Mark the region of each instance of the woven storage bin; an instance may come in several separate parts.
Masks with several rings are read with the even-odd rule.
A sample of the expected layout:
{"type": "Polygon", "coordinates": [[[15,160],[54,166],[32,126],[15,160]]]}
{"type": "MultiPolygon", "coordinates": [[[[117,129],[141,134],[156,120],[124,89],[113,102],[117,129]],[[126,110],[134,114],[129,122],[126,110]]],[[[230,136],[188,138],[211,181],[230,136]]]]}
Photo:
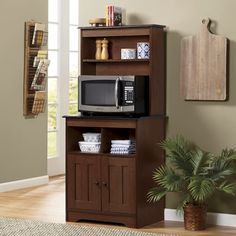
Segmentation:
{"type": "Polygon", "coordinates": [[[197,205],[199,206],[193,205],[186,205],[188,206],[184,207],[184,225],[186,230],[193,230],[191,231],[204,230],[206,227],[206,217],[207,209],[206,205],[197,205]]]}

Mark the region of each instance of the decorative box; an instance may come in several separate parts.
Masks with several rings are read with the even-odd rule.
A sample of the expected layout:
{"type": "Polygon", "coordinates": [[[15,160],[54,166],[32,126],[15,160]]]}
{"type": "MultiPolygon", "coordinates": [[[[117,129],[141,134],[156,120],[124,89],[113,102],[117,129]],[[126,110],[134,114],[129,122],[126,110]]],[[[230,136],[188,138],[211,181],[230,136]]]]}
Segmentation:
{"type": "Polygon", "coordinates": [[[122,49],[121,50],[121,59],[135,59],[136,57],[136,49],[128,48],[124,48],[122,49]]]}
{"type": "Polygon", "coordinates": [[[140,59],[149,59],[150,55],[150,43],[148,42],[138,42],[137,45],[137,58],[140,59]]]}

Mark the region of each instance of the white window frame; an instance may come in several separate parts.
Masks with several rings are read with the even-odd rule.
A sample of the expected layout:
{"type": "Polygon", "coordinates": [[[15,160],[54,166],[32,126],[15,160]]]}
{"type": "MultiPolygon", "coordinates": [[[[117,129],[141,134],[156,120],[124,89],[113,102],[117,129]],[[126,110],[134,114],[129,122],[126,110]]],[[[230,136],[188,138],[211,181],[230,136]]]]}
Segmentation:
{"type": "MultiPolygon", "coordinates": [[[[56,119],[57,127],[55,131],[57,132],[57,146],[56,144],[57,155],[56,157],[48,158],[48,175],[52,176],[66,173],[65,172],[65,120],[63,116],[69,114],[69,81],[70,77],[69,72],[69,52],[70,54],[69,45],[69,38],[70,34],[69,30],[71,25],[69,21],[69,5],[70,1],[64,0],[58,0],[59,5],[58,8],[58,51],[58,65],[57,99],[57,112],[56,119]]],[[[54,23],[53,21],[48,23],[54,23]]],[[[55,51],[54,49],[49,51],[55,51]]],[[[52,78],[56,78],[53,75],[52,78]]]]}

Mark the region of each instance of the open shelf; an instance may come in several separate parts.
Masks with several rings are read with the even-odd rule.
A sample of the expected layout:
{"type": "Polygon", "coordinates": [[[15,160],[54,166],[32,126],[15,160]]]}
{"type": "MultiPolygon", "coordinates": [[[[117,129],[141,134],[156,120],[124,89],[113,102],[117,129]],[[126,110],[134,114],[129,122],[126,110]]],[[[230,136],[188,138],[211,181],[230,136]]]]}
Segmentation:
{"type": "MultiPolygon", "coordinates": [[[[79,127],[78,125],[78,121],[74,120],[74,125],[77,124],[77,126],[67,126],[67,130],[69,142],[68,140],[67,144],[67,148],[68,154],[72,154],[98,155],[98,154],[102,155],[104,154],[108,156],[115,156],[130,157],[130,154],[112,154],[110,153],[111,149],[111,141],[114,140],[136,140],[136,136],[135,127],[131,128],[127,128],[127,123],[130,127],[130,124],[128,120],[124,126],[123,128],[121,123],[119,128],[109,127],[110,120],[101,124],[97,121],[94,122],[95,126],[97,123],[97,127],[83,127],[84,122],[81,119],[79,122],[79,127]],[[101,145],[100,152],[98,153],[81,152],[78,143],[80,141],[84,141],[83,134],[84,133],[101,133],[101,145]],[[102,127],[98,126],[102,125],[102,127]]],[[[112,126],[116,126],[117,122],[112,121],[112,126]]],[[[131,156],[135,157],[135,152],[133,156],[133,153],[131,156]]],[[[89,121],[87,120],[87,121],[89,125],[89,121]]]]}
{"type": "Polygon", "coordinates": [[[104,60],[88,59],[83,59],[83,62],[92,63],[118,63],[116,62],[120,63],[124,63],[129,62],[129,63],[136,62],[149,62],[149,59],[122,59],[124,60],[120,59],[112,59],[104,60]]]}

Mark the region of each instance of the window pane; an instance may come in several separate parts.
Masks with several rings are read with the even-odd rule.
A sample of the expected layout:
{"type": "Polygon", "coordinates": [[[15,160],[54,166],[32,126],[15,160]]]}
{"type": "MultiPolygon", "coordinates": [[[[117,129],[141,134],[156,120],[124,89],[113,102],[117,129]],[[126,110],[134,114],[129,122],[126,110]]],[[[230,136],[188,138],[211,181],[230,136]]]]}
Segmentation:
{"type": "Polygon", "coordinates": [[[79,11],[78,6],[79,8],[78,3],[79,0],[69,0],[70,2],[70,10],[69,8],[70,14],[69,13],[70,17],[70,24],[73,24],[78,25],[78,9],[79,11]]]}
{"type": "Polygon", "coordinates": [[[51,49],[58,49],[58,25],[56,24],[48,24],[48,48],[51,49]]]}
{"type": "Polygon", "coordinates": [[[70,77],[78,77],[78,53],[76,52],[70,52],[69,65],[69,69],[70,77]]]}
{"type": "Polygon", "coordinates": [[[69,101],[72,102],[77,102],[78,98],[78,82],[77,78],[72,78],[71,80],[70,78],[69,85],[69,101]]]}
{"type": "Polygon", "coordinates": [[[74,115],[78,114],[78,105],[76,104],[69,104],[69,113],[70,115],[74,115]]]}
{"type": "Polygon", "coordinates": [[[51,77],[59,75],[58,74],[58,52],[54,51],[48,51],[48,58],[50,61],[50,65],[48,69],[48,76],[52,76],[51,77]]]}
{"type": "Polygon", "coordinates": [[[70,26],[70,50],[73,51],[78,51],[78,32],[79,34],[77,26],[70,26]]]}
{"type": "Polygon", "coordinates": [[[58,22],[58,0],[48,0],[48,21],[51,22],[58,22]]]}
{"type": "Polygon", "coordinates": [[[48,78],[48,103],[56,103],[57,99],[57,79],[55,78],[48,78]]]}
{"type": "Polygon", "coordinates": [[[53,105],[48,105],[48,130],[55,130],[57,125],[56,122],[57,107],[54,103],[53,105]]]}
{"type": "Polygon", "coordinates": [[[57,147],[56,149],[57,145],[57,133],[55,132],[49,132],[48,135],[48,157],[51,158],[56,156],[57,154],[57,149],[56,151],[57,147]]]}

